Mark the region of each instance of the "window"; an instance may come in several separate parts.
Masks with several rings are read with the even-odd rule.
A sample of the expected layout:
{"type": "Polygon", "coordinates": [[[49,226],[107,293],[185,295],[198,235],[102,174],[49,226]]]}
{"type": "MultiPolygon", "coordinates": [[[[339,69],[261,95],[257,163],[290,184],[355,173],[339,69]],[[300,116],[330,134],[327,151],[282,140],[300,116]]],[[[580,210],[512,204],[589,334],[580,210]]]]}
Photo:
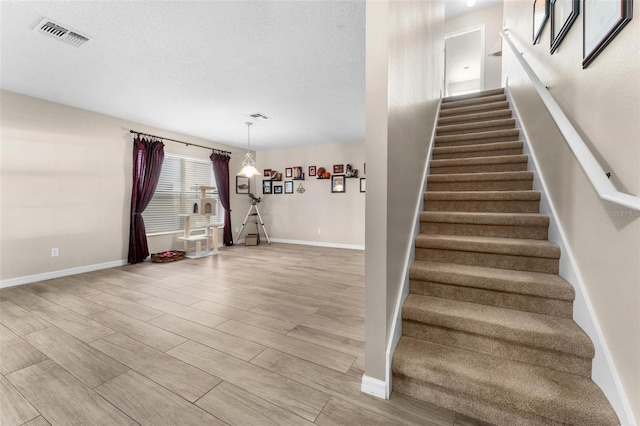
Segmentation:
{"type": "MultiPolygon", "coordinates": [[[[178,215],[190,213],[191,201],[199,197],[201,191],[190,188],[197,185],[216,186],[212,163],[208,160],[203,160],[167,154],[164,159],[158,185],[151,201],[143,214],[147,234],[179,231],[184,229],[184,218],[178,215]]],[[[217,215],[212,216],[212,222],[220,222],[220,218],[224,217],[221,204],[217,202],[217,215]]],[[[204,219],[200,217],[196,220],[191,220],[191,228],[199,228],[204,226],[204,219]]],[[[219,199],[218,191],[207,193],[207,197],[219,199]]]]}

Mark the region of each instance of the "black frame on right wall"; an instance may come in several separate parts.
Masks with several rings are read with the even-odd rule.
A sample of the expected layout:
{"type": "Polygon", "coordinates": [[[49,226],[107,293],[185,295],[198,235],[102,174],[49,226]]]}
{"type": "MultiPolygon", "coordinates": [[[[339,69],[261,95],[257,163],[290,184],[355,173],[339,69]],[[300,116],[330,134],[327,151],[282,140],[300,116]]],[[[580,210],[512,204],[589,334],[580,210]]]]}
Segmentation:
{"type": "Polygon", "coordinates": [[[580,0],[551,0],[551,10],[550,12],[551,20],[550,53],[553,54],[557,49],[573,24],[577,19],[580,12],[580,0]],[[570,2],[571,4],[571,10],[568,16],[561,16],[560,12],[565,5],[570,2]]]}
{"type": "Polygon", "coordinates": [[[604,1],[600,0],[584,0],[583,15],[583,60],[582,65],[583,69],[588,67],[622,29],[633,18],[633,0],[604,1]]]}

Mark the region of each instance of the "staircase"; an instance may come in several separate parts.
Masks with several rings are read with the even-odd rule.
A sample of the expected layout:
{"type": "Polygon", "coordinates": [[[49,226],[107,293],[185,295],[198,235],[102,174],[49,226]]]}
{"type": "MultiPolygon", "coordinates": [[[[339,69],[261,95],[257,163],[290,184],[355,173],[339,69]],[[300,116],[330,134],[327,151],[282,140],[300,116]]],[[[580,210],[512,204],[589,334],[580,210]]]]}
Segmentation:
{"type": "Polygon", "coordinates": [[[393,358],[393,390],[493,424],[504,425],[543,425],[566,424],[603,426],[619,424],[619,420],[602,392],[590,378],[594,348],[588,337],[572,319],[574,292],[572,286],[558,276],[560,249],[547,240],[549,218],[539,213],[540,193],[532,191],[533,172],[527,171],[527,159],[503,89],[443,99],[420,223],[420,233],[415,240],[416,259],[410,269],[410,293],[402,308],[403,333],[393,358]]]}

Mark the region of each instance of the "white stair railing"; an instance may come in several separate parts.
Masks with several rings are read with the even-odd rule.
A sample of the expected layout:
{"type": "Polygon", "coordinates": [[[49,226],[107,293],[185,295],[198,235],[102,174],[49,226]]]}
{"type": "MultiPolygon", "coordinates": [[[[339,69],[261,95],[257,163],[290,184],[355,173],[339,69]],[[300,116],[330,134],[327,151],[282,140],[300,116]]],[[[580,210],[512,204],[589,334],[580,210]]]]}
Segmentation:
{"type": "Polygon", "coordinates": [[[640,212],[640,198],[620,191],[612,183],[581,137],[550,93],[531,67],[505,31],[500,31],[501,36],[527,75],[557,125],[559,129],[600,198],[640,212]]]}

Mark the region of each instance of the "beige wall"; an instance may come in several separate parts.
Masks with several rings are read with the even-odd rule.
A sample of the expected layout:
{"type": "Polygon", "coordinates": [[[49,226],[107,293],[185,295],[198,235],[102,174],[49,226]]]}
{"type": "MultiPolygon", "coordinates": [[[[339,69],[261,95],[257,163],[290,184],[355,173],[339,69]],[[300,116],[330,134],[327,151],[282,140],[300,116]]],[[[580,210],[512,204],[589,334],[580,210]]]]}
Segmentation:
{"type": "MultiPolygon", "coordinates": [[[[0,101],[1,146],[0,251],[0,279],[5,280],[127,259],[132,165],[132,137],[128,130],[132,129],[207,146],[233,151],[230,168],[232,172],[240,167],[244,151],[190,136],[182,135],[112,117],[33,98],[2,90],[0,101]],[[60,257],[51,257],[50,250],[55,247],[60,249],[60,257]]],[[[209,150],[165,142],[165,152],[207,158],[211,154],[209,150]]],[[[180,247],[174,236],[149,238],[150,252],[180,247]]],[[[232,192],[233,222],[239,223],[246,197],[238,197],[232,192]]]]}
{"type": "MultiPolygon", "coordinates": [[[[600,200],[568,147],[563,141],[513,57],[503,56],[503,76],[508,82],[530,138],[533,151],[539,161],[541,173],[549,188],[549,196],[556,209],[594,312],[623,388],[636,419],[640,418],[640,306],[640,214],[600,200]]],[[[514,0],[505,2],[504,20],[513,40],[599,160],[605,171],[611,171],[614,184],[620,189],[636,196],[640,195],[640,89],[640,19],[634,18],[586,70],[582,70],[582,15],[578,18],[554,55],[549,54],[549,22],[544,30],[539,44],[532,46],[532,20],[530,3],[514,0]]],[[[634,9],[639,10],[640,2],[634,0],[634,9]]]]}
{"type": "MultiPolygon", "coordinates": [[[[359,171],[359,177],[364,177],[365,150],[364,141],[359,142],[326,144],[278,150],[262,151],[257,152],[257,167],[261,172],[265,169],[275,169],[283,174],[283,181],[272,184],[284,186],[284,173],[286,167],[301,166],[306,177],[302,181],[294,180],[294,194],[263,195],[261,187],[263,175],[251,180],[251,191],[262,198],[259,209],[270,237],[278,239],[300,241],[316,244],[344,245],[364,248],[364,223],[365,193],[359,193],[359,178],[345,179],[345,193],[331,193],[331,180],[321,180],[308,176],[308,166],[324,167],[331,173],[333,164],[350,164],[359,171]],[[301,183],[306,191],[301,194],[296,191],[301,183]]],[[[250,232],[255,232],[255,226],[251,218],[247,227],[250,232]]],[[[234,229],[241,226],[240,222],[234,225],[234,229]]]]}
{"type": "Polygon", "coordinates": [[[442,2],[400,1],[367,1],[366,100],[366,153],[368,177],[366,207],[366,243],[365,374],[374,379],[385,380],[385,353],[397,298],[404,279],[403,274],[413,234],[413,224],[416,206],[421,196],[421,186],[429,140],[432,132],[437,105],[443,79],[443,26],[444,6],[442,2]]]}
{"type": "Polygon", "coordinates": [[[480,9],[476,11],[456,16],[445,21],[445,34],[449,34],[480,26],[484,24],[485,28],[484,86],[486,90],[502,87],[501,78],[502,57],[488,56],[491,50],[499,39],[498,33],[502,30],[503,16],[503,4],[497,4],[490,7],[480,9]]]}

